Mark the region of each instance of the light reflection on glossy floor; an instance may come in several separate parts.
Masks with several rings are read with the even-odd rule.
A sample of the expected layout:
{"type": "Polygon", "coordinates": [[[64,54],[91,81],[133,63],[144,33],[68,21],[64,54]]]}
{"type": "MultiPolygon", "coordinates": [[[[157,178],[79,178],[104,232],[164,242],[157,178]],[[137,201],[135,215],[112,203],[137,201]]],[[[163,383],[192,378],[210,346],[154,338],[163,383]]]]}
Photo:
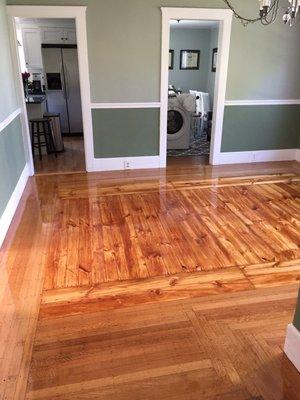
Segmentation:
{"type": "Polygon", "coordinates": [[[85,172],[85,162],[84,147],[83,138],[79,136],[75,136],[73,137],[65,137],[63,138],[65,150],[62,152],[57,153],[57,159],[54,154],[46,155],[48,154],[42,156],[42,160],[39,160],[38,156],[35,156],[34,160],[35,174],[53,174],[79,172],[85,172]]]}
{"type": "Polygon", "coordinates": [[[117,399],[163,398],[174,399],[202,399],[232,398],[246,400],[261,396],[266,399],[281,399],[282,389],[287,391],[287,399],[298,399],[290,386],[290,379],[297,388],[297,379],[290,366],[282,357],[282,345],[287,323],[291,321],[297,286],[285,286],[299,281],[300,273],[299,258],[299,164],[289,162],[215,167],[179,164],[169,166],[167,170],[124,171],[120,172],[42,176],[31,178],[12,227],[1,253],[0,300],[4,323],[0,326],[2,342],[0,349],[1,393],[9,399],[22,399],[25,392],[31,349],[35,342],[27,398],[54,399],[82,398],[117,399]],[[215,335],[216,340],[229,340],[226,345],[239,346],[240,351],[253,347],[257,348],[257,356],[247,352],[242,360],[233,359],[228,355],[217,362],[224,349],[220,347],[217,354],[209,355],[212,350],[198,326],[207,323],[208,336],[215,335]],[[229,294],[234,292],[235,302],[249,303],[244,314],[232,315],[224,322],[221,312],[195,312],[201,305],[211,303],[207,295],[224,304],[224,319],[230,311],[225,305],[229,294]],[[246,365],[259,362],[255,386],[246,365]],[[269,307],[274,307],[274,315],[263,328],[261,321],[251,325],[251,318],[267,321],[269,307]],[[280,390],[272,397],[272,376],[276,376],[280,390]],[[265,365],[271,366],[270,375],[264,376],[265,365]],[[263,329],[272,325],[272,337],[263,329]],[[266,301],[265,311],[260,314],[260,305],[266,301]],[[223,392],[215,392],[221,385],[225,388],[223,392]],[[259,306],[251,306],[251,297],[259,306]],[[137,364],[129,361],[138,356],[137,364]],[[98,362],[102,369],[94,368],[98,362]],[[197,384],[202,379],[205,386],[197,384]],[[253,342],[257,334],[261,338],[253,342]]]}

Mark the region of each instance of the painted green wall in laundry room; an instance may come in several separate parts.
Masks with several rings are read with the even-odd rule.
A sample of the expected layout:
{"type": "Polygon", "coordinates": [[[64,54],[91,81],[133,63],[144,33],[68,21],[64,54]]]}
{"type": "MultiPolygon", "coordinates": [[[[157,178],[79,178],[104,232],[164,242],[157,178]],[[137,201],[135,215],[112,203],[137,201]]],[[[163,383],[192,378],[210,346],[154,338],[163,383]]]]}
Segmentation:
{"type": "Polygon", "coordinates": [[[126,157],[134,155],[139,156],[148,156],[157,155],[159,151],[159,137],[158,133],[159,129],[159,109],[150,108],[144,109],[93,109],[93,116],[94,144],[96,158],[117,157],[126,157]]]}
{"type": "MultiPolygon", "coordinates": [[[[22,135],[21,125],[19,116],[0,132],[0,219],[2,215],[19,179],[21,173],[25,165],[25,158],[22,135]]],[[[0,122],[3,122],[18,106],[15,91],[14,80],[10,52],[8,30],[6,16],[6,8],[4,0],[0,0],[0,122]]]]}
{"type": "Polygon", "coordinates": [[[252,105],[250,106],[226,106],[225,109],[223,131],[221,151],[224,152],[284,149],[296,148],[298,142],[300,123],[300,105],[270,105],[256,106],[252,105]]]}
{"type": "Polygon", "coordinates": [[[13,192],[25,165],[25,159],[20,118],[16,117],[5,129],[0,132],[0,172],[1,170],[0,179],[0,218],[3,213],[10,197],[13,192]]]}
{"type": "Polygon", "coordinates": [[[293,323],[296,328],[300,331],[300,288],[299,290],[298,298],[295,314],[294,321],[293,323]]]}

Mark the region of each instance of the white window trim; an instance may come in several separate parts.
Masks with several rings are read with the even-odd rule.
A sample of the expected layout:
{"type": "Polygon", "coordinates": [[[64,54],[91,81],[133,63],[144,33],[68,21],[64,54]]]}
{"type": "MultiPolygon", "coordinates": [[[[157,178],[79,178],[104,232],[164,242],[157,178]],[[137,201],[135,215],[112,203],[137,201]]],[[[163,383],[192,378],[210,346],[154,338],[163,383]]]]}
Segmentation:
{"type": "Polygon", "coordinates": [[[18,76],[18,85],[20,104],[23,120],[23,128],[25,132],[27,160],[30,168],[30,174],[34,175],[34,166],[31,152],[30,137],[25,100],[23,94],[21,74],[19,73],[20,69],[17,48],[16,31],[15,18],[74,18],[76,25],[77,44],[80,81],[81,98],[84,138],[86,169],[88,171],[93,171],[94,152],[93,141],[93,131],[90,101],[90,84],[88,60],[86,25],[86,7],[80,6],[7,6],[7,10],[9,18],[9,25],[12,41],[12,52],[14,67],[18,76]]]}
{"type": "Polygon", "coordinates": [[[160,101],[161,105],[160,122],[160,167],[166,167],[167,139],[167,122],[168,100],[168,81],[169,71],[168,67],[169,57],[170,27],[170,20],[175,19],[210,20],[219,21],[218,52],[218,66],[216,74],[213,111],[213,122],[209,164],[219,164],[219,160],[221,152],[221,146],[225,100],[230,43],[232,16],[232,11],[227,9],[189,8],[174,8],[162,7],[162,34],[161,57],[161,90],[160,101]]]}

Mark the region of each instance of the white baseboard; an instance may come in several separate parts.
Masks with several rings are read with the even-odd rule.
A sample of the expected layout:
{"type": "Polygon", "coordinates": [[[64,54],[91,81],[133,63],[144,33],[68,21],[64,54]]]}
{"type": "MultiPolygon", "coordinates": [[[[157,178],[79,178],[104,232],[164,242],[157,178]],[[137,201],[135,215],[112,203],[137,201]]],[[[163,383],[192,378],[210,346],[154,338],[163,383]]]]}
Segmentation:
{"type": "Polygon", "coordinates": [[[6,235],[17,208],[22,195],[26,185],[30,172],[28,164],[26,164],[21,174],[17,184],[14,190],[0,219],[0,247],[1,247],[6,235]]]}
{"type": "Polygon", "coordinates": [[[300,149],[296,149],[295,154],[295,160],[299,162],[300,162],[300,149]]]}
{"type": "Polygon", "coordinates": [[[285,339],[284,351],[285,353],[289,359],[294,365],[299,372],[300,372],[300,332],[295,328],[293,324],[289,324],[287,328],[286,341],[285,339]]]}
{"type": "Polygon", "coordinates": [[[224,164],[247,163],[261,162],[276,161],[288,161],[295,160],[297,155],[296,152],[297,149],[283,149],[281,150],[264,150],[254,151],[232,152],[222,152],[218,154],[217,160],[215,164],[224,164]]]}
{"type": "Polygon", "coordinates": [[[108,171],[130,169],[145,169],[158,168],[160,167],[159,156],[143,156],[139,157],[128,157],[106,158],[94,158],[93,165],[93,171],[108,171]]]}

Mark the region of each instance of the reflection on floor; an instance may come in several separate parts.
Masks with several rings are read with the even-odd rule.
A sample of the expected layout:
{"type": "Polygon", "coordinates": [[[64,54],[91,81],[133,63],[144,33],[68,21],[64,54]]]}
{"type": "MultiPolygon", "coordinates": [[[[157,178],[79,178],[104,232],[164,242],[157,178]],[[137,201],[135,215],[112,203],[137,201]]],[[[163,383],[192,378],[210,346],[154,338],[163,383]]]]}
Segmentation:
{"type": "Polygon", "coordinates": [[[168,156],[167,159],[167,166],[168,168],[174,166],[174,167],[179,166],[188,168],[194,166],[194,167],[199,166],[204,166],[209,164],[209,155],[203,155],[201,156],[182,156],[178,157],[168,156]]]}
{"type": "Polygon", "coordinates": [[[252,400],[299,400],[299,374],[283,355],[283,343],[287,324],[291,322],[300,278],[299,219],[299,162],[225,166],[195,165],[175,165],[163,170],[119,171],[96,173],[38,176],[30,179],[0,256],[0,307],[4,316],[0,329],[4,345],[0,346],[0,391],[4,398],[23,400],[28,376],[27,399],[93,399],[136,400],[140,399],[199,400],[252,400]]]}
{"type": "Polygon", "coordinates": [[[57,154],[57,158],[55,158],[54,154],[47,155],[43,155],[42,160],[39,160],[38,156],[35,156],[34,160],[35,172],[37,174],[60,173],[64,173],[85,171],[85,166],[84,145],[82,137],[75,136],[73,137],[64,137],[64,141],[65,151],[57,154]]]}

